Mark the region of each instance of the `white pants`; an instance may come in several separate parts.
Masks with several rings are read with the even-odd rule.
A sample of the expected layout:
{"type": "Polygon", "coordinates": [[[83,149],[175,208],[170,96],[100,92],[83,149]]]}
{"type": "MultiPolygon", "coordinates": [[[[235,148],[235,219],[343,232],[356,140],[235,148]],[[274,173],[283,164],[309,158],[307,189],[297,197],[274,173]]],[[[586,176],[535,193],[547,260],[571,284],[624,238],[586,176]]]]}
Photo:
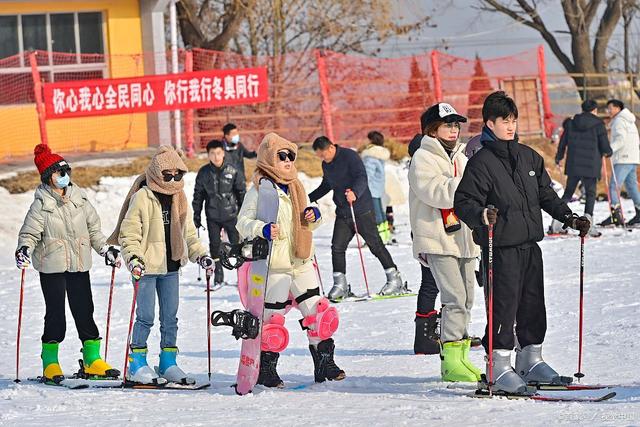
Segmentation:
{"type": "Polygon", "coordinates": [[[467,327],[470,320],[470,313],[473,306],[474,298],[475,272],[475,258],[459,258],[451,256],[427,254],[427,260],[439,290],[442,304],[441,321],[441,342],[448,342],[461,340],[468,335],[467,327]]]}
{"type": "MultiPolygon", "coordinates": [[[[304,317],[316,314],[318,301],[321,299],[315,271],[311,261],[297,269],[284,272],[269,272],[265,298],[264,318],[267,323],[272,315],[277,313],[285,315],[285,303],[289,300],[290,293],[293,298],[297,298],[305,294],[310,290],[312,291],[317,290],[316,295],[311,296],[298,303],[298,308],[304,317]],[[270,304],[283,307],[281,308],[269,308],[270,304]]],[[[309,337],[310,344],[317,345],[321,340],[316,337],[309,337]]]]}

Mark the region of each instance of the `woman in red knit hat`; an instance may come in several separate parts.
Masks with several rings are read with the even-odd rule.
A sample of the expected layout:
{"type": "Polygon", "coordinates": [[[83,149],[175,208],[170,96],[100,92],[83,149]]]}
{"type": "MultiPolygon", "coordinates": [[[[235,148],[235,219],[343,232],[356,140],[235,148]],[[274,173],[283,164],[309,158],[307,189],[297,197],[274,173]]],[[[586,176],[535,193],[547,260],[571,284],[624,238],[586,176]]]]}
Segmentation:
{"type": "Polygon", "coordinates": [[[91,265],[91,248],[105,257],[106,264],[110,266],[116,265],[120,250],[106,244],[106,238],[101,231],[100,220],[95,209],[89,201],[85,192],[70,181],[71,168],[62,157],[52,152],[46,144],[38,144],[34,150],[34,161],[41,176],[42,184],[36,189],[33,202],[27,214],[19,233],[18,248],[15,254],[17,267],[21,269],[27,268],[32,264],[39,273],[46,309],[42,341],[43,381],[58,382],[65,378],[58,361],[58,346],[64,339],[66,330],[65,307],[65,293],[83,346],[82,350],[85,374],[100,377],[118,377],[120,373],[101,359],[99,331],[93,319],[93,305],[89,272],[91,265]]]}

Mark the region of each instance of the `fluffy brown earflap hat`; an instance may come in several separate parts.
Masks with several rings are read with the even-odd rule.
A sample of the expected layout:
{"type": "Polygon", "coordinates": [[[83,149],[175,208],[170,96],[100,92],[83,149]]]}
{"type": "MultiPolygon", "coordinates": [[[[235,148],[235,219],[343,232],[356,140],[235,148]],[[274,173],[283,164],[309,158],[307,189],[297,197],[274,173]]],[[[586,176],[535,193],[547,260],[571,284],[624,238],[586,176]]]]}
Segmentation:
{"type": "Polygon", "coordinates": [[[265,177],[276,183],[288,185],[293,211],[293,233],[296,257],[305,260],[311,257],[312,234],[308,227],[308,223],[304,217],[304,211],[306,207],[306,192],[298,177],[298,173],[294,163],[287,172],[277,167],[279,151],[287,150],[296,155],[298,150],[297,145],[274,133],[268,133],[263,139],[258,149],[256,170],[253,179],[254,185],[258,186],[261,178],[265,177]]]}
{"type": "Polygon", "coordinates": [[[183,173],[189,172],[183,160],[183,152],[165,144],[159,148],[152,158],[145,172],[140,175],[134,182],[122,206],[115,230],[107,240],[109,244],[118,244],[118,238],[122,221],[127,213],[132,196],[142,187],[144,181],[151,191],[163,194],[172,195],[171,216],[171,223],[170,227],[172,260],[180,261],[184,255],[183,231],[186,224],[188,203],[184,191],[184,180],[164,182],[162,171],[177,169],[183,173]]]}

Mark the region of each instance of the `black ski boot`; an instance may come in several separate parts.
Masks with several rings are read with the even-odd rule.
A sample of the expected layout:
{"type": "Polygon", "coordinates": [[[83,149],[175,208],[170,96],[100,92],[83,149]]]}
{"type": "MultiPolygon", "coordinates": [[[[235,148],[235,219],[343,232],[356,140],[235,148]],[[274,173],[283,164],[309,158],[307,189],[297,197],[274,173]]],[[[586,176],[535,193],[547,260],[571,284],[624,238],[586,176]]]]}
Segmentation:
{"type": "Polygon", "coordinates": [[[620,206],[615,206],[612,210],[612,215],[610,216],[599,224],[601,226],[608,226],[612,225],[619,226],[623,226],[624,223],[620,206]]]}
{"type": "Polygon", "coordinates": [[[343,380],[346,376],[345,372],[336,365],[334,359],[334,353],[335,347],[333,339],[330,338],[320,342],[317,346],[309,345],[309,347],[314,363],[314,375],[316,383],[320,383],[326,380],[335,381],[343,380]]]}
{"type": "Polygon", "coordinates": [[[214,287],[217,288],[222,287],[224,284],[224,272],[223,267],[220,261],[216,261],[215,263],[214,278],[214,287]]]}
{"type": "Polygon", "coordinates": [[[440,354],[440,338],[438,332],[439,320],[440,314],[434,310],[427,314],[422,314],[416,313],[415,323],[416,327],[414,345],[414,354],[440,354]]]}
{"type": "Polygon", "coordinates": [[[279,376],[276,369],[279,356],[279,353],[273,352],[263,351],[261,352],[260,369],[257,384],[272,388],[273,387],[280,388],[284,388],[284,383],[279,376]]]}
{"type": "Polygon", "coordinates": [[[635,216],[626,224],[629,226],[635,226],[640,225],[640,208],[636,206],[635,209],[635,216]]]}

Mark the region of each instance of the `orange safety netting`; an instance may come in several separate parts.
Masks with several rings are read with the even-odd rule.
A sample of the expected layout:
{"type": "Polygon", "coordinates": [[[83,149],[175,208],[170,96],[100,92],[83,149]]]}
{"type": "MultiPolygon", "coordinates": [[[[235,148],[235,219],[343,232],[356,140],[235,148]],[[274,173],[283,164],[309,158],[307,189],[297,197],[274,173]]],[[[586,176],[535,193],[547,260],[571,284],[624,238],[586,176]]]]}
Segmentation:
{"type": "MultiPolygon", "coordinates": [[[[477,133],[481,126],[481,108],[485,95],[501,88],[515,98],[520,110],[520,134],[542,134],[551,117],[550,105],[545,105],[546,87],[543,51],[534,50],[498,59],[461,58],[435,51],[403,58],[376,58],[317,50],[276,56],[245,56],[234,53],[196,49],[180,52],[180,71],[194,71],[265,66],[269,76],[269,101],[260,104],[204,109],[181,115],[183,143],[193,140],[196,148],[202,148],[210,139],[222,137],[221,127],[229,121],[240,127],[244,143],[254,149],[265,134],[274,131],[297,143],[311,143],[315,137],[325,134],[340,144],[355,146],[365,142],[367,133],[372,130],[380,131],[387,137],[404,143],[421,130],[419,118],[423,111],[437,101],[449,102],[462,114],[469,116],[469,124],[462,129],[465,135],[477,133]]],[[[147,113],[51,120],[46,121],[48,139],[53,148],[62,152],[122,150],[158,144],[159,133],[151,129],[154,125],[169,128],[169,135],[174,134],[170,121],[175,113],[159,113],[151,119],[147,113]]],[[[40,140],[37,115],[34,100],[32,72],[27,53],[0,60],[0,132],[7,142],[0,149],[0,161],[16,156],[27,155],[40,140]]],[[[170,70],[170,55],[163,53],[135,55],[84,55],[37,52],[39,76],[43,82],[141,76],[155,64],[170,70]]]]}

